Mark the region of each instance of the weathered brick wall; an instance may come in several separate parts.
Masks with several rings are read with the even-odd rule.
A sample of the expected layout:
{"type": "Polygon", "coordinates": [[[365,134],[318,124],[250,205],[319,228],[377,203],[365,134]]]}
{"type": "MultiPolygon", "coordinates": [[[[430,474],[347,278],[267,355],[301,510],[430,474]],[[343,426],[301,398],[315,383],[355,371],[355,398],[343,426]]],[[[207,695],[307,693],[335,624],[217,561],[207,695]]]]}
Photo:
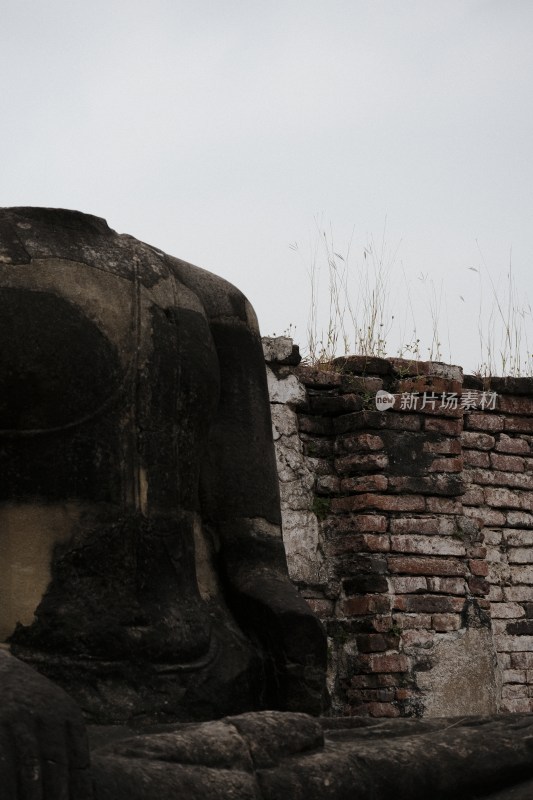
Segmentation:
{"type": "MultiPolygon", "coordinates": [[[[463,496],[464,513],[482,521],[486,556],[479,569],[490,585],[492,630],[501,688],[500,711],[533,711],[533,658],[533,381],[529,379],[503,381],[496,378],[491,388],[498,393],[495,409],[480,413],[471,412],[464,415],[463,445],[465,492],[463,496]]],[[[475,379],[466,377],[465,390],[481,388],[475,379]]]]}
{"type": "Polygon", "coordinates": [[[533,381],[494,381],[490,390],[463,376],[460,368],[436,363],[354,357],[341,360],[330,370],[297,366],[290,340],[279,340],[271,344],[267,359],[284,520],[284,533],[292,579],[325,623],[329,639],[331,696],[335,713],[380,716],[445,715],[533,709],[533,613],[533,381]],[[380,389],[394,394],[394,407],[378,412],[374,398],[380,389]]]}

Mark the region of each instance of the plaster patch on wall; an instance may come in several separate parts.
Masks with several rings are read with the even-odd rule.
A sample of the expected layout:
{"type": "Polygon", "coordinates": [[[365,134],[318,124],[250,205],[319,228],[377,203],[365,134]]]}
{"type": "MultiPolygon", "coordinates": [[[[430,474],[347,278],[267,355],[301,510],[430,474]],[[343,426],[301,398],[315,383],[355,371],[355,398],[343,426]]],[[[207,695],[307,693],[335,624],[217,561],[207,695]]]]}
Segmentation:
{"type": "Polygon", "coordinates": [[[323,583],[326,577],[324,560],[322,552],[318,520],[311,510],[314,497],[315,476],[306,465],[301,441],[298,434],[297,414],[286,405],[274,404],[271,406],[274,439],[276,444],[276,456],[280,485],[283,537],[286,550],[290,576],[293,581],[314,585],[323,583]]]}

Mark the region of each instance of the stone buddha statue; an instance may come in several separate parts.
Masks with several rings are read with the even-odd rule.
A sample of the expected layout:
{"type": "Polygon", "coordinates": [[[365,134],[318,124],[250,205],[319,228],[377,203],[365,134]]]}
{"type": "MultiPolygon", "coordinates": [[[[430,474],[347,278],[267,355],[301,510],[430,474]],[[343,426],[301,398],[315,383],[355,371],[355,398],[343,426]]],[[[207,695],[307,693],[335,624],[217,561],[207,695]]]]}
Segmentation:
{"type": "Polygon", "coordinates": [[[263,358],[256,317],[245,296],[224,280],[129,237],[115,234],[102,219],[72,211],[12,207],[0,214],[0,637],[17,656],[66,689],[92,722],[109,722],[208,719],[255,708],[286,708],[320,712],[324,698],[325,643],[321,625],[289,583],[281,534],[278,489],[263,358]]]}

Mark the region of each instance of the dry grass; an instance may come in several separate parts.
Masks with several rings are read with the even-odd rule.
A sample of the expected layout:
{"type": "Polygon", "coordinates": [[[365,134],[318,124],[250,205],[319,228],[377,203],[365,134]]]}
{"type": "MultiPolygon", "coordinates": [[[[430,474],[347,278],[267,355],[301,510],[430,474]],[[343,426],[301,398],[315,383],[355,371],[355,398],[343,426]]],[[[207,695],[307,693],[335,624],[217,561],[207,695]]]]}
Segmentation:
{"type": "MultiPolygon", "coordinates": [[[[353,256],[353,232],[347,247],[343,249],[336,244],[332,227],[327,230],[315,219],[316,232],[307,269],[310,288],[310,300],[307,335],[306,361],[313,364],[329,363],[335,356],[354,354],[382,357],[396,355],[413,359],[441,361],[443,357],[443,328],[446,327],[448,350],[445,358],[461,362],[460,355],[451,353],[448,328],[441,320],[447,320],[446,295],[442,281],[438,288],[427,274],[419,274],[418,280],[424,289],[425,299],[422,305],[430,316],[430,340],[423,345],[418,335],[409,282],[402,267],[402,285],[393,284],[393,269],[396,276],[399,245],[393,250],[387,245],[386,225],[379,241],[370,238],[357,262],[353,256]],[[394,324],[399,328],[399,344],[393,352],[388,340],[394,324]],[[401,314],[395,315],[391,297],[401,309],[401,314]]],[[[513,275],[511,259],[504,280],[496,284],[485,264],[481,253],[482,266],[468,268],[478,275],[479,310],[477,328],[480,357],[477,373],[483,377],[496,376],[533,376],[533,353],[527,335],[533,319],[531,305],[521,297],[513,275]]],[[[299,252],[298,244],[291,248],[299,252]]]]}

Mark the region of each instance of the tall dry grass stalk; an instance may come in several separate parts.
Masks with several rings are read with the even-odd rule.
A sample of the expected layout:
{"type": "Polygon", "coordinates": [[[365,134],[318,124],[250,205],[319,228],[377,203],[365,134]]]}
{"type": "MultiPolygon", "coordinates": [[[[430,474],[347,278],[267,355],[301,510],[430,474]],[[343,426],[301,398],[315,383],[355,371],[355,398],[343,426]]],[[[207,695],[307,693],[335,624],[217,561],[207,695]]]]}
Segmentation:
{"type": "Polygon", "coordinates": [[[521,298],[513,273],[511,252],[508,267],[503,279],[496,284],[487,266],[478,244],[482,265],[481,270],[472,266],[468,269],[478,275],[479,293],[478,329],[481,358],[477,373],[484,378],[496,375],[518,377],[533,376],[533,341],[528,331],[533,329],[533,313],[531,305],[525,298],[521,298]],[[485,301],[485,284],[488,280],[489,290],[488,297],[490,308],[487,316],[485,301]]]}
{"type": "MultiPolygon", "coordinates": [[[[327,363],[339,355],[357,354],[382,357],[394,354],[416,360],[442,361],[443,355],[442,332],[442,315],[447,321],[447,303],[443,283],[437,288],[428,274],[419,273],[418,280],[425,288],[424,308],[429,312],[431,325],[429,345],[422,347],[418,333],[409,282],[402,267],[403,285],[396,288],[391,280],[400,245],[393,251],[387,246],[386,223],[381,238],[377,243],[371,236],[356,264],[353,257],[353,230],[347,247],[342,252],[336,243],[331,225],[327,231],[316,218],[316,230],[308,270],[311,297],[308,320],[306,360],[314,364],[327,363]],[[392,354],[388,339],[396,316],[391,312],[391,292],[397,306],[403,305],[404,323],[399,332],[400,344],[392,354]]],[[[504,286],[496,285],[480,252],[483,268],[468,268],[479,275],[479,294],[478,332],[481,360],[478,372],[481,376],[533,376],[533,356],[527,331],[533,320],[531,304],[521,300],[515,282],[510,258],[504,286]],[[487,314],[487,298],[491,305],[487,314]]],[[[445,355],[451,363],[453,358],[446,324],[448,351],[445,355]]],[[[292,244],[291,249],[299,251],[298,244],[292,244]]]]}

